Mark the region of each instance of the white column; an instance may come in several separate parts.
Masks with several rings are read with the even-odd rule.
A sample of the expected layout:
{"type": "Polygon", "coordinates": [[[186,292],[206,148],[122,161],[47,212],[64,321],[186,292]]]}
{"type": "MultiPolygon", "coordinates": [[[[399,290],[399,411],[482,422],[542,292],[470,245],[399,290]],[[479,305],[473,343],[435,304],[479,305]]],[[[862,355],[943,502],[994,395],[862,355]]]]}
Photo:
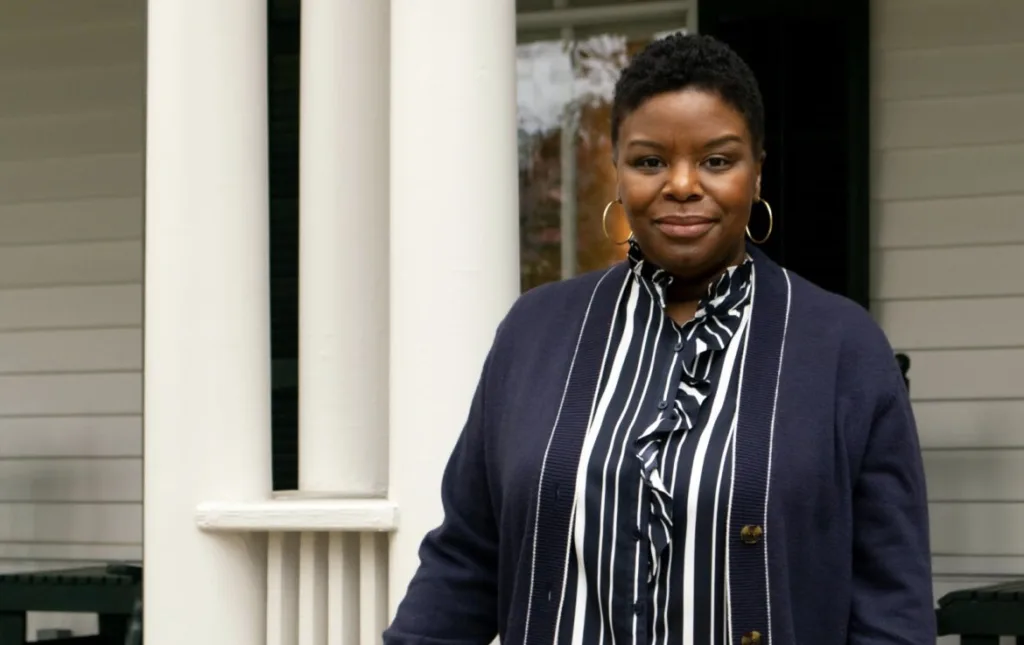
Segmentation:
{"type": "Polygon", "coordinates": [[[398,505],[401,520],[391,548],[390,604],[394,609],[418,563],[417,548],[423,534],[441,520],[439,489],[441,472],[465,419],[477,378],[496,326],[519,292],[518,194],[515,77],[515,0],[392,0],[391,159],[390,496],[398,505]]]}
{"type": "Polygon", "coordinates": [[[196,527],[196,506],[205,500],[240,501],[265,499],[270,493],[270,411],[266,63],[266,0],[150,0],[148,4],[146,219],[144,592],[146,645],[189,645],[258,644],[265,639],[265,555],[263,545],[245,534],[206,534],[196,527]]]}
{"type": "Polygon", "coordinates": [[[300,489],[304,492],[350,497],[381,496],[387,493],[388,407],[388,118],[389,2],[380,0],[304,0],[302,10],[300,174],[300,385],[299,418],[300,489]]]}

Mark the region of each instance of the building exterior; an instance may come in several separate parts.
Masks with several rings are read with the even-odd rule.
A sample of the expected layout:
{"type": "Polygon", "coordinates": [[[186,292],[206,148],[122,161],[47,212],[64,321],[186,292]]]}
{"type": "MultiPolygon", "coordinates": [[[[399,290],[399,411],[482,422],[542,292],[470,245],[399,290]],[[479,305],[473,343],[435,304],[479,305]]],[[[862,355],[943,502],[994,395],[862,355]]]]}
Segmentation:
{"type": "MultiPolygon", "coordinates": [[[[480,0],[306,2],[300,17],[291,1],[259,0],[7,0],[0,10],[0,571],[52,568],[79,563],[145,559],[146,643],[372,643],[413,571],[417,541],[439,519],[438,476],[459,429],[495,325],[521,288],[616,259],[596,226],[609,189],[602,130],[609,80],[630,51],[660,32],[698,28],[696,0],[619,1],[480,0]],[[294,71],[302,81],[294,205],[301,196],[302,228],[294,229],[300,282],[270,287],[275,239],[267,222],[285,199],[267,187],[285,172],[272,144],[288,128],[267,126],[291,109],[275,103],[273,56],[289,47],[265,25],[291,12],[302,37],[294,71]],[[272,492],[272,386],[291,387],[300,380],[297,492],[272,492]],[[271,290],[296,298],[297,361],[272,355],[268,341],[282,309],[271,290]],[[554,44],[564,39],[588,48],[583,71],[554,44]]],[[[929,479],[936,593],[1024,573],[1024,308],[1024,124],[1024,5],[1017,0],[872,0],[870,33],[870,303],[896,349],[911,356],[912,391],[929,479]]],[[[36,616],[30,625],[95,629],[88,617],[36,616]]]]}

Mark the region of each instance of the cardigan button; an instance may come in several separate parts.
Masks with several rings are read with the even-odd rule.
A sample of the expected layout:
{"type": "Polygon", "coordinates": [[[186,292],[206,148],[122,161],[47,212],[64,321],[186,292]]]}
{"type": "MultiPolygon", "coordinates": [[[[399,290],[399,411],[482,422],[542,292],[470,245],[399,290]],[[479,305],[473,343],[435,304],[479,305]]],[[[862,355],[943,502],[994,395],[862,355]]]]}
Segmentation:
{"type": "Polygon", "coordinates": [[[670,403],[666,400],[662,400],[664,401],[659,402],[657,407],[661,410],[668,408],[669,404],[670,403]]]}
{"type": "Polygon", "coordinates": [[[763,530],[761,526],[753,525],[744,525],[740,532],[740,538],[745,544],[752,545],[757,544],[763,535],[763,530]]]}
{"type": "Polygon", "coordinates": [[[674,351],[678,353],[679,352],[681,352],[684,346],[683,342],[679,341],[674,347],[674,351]]]}
{"type": "Polygon", "coordinates": [[[761,636],[760,632],[756,631],[752,631],[742,636],[741,641],[741,645],[760,645],[761,641],[761,636]]]}

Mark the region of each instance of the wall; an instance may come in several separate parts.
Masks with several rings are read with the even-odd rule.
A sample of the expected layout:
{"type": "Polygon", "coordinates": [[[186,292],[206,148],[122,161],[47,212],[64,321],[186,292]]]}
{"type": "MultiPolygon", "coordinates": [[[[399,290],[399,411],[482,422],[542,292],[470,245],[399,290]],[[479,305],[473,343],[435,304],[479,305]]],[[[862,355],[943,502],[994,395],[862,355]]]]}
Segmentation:
{"type": "Polygon", "coordinates": [[[922,438],[928,478],[937,596],[958,587],[1024,574],[1024,279],[1024,30],[1024,4],[1018,0],[875,0],[872,5],[873,91],[873,222],[873,310],[898,350],[911,355],[911,392],[922,438]]]}
{"type": "Polygon", "coordinates": [[[141,493],[142,229],[144,65],[144,0],[5,0],[0,6],[0,570],[55,568],[74,562],[141,558],[141,493]]]}

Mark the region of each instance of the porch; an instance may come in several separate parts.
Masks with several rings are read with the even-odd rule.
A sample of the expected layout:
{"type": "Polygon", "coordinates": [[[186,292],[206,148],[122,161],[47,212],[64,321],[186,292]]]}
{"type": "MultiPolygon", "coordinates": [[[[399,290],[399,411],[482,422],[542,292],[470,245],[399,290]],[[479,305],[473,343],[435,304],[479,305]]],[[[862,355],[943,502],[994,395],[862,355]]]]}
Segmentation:
{"type": "MultiPolygon", "coordinates": [[[[594,225],[610,189],[603,129],[608,86],[578,79],[561,41],[584,43],[609,66],[592,72],[605,81],[628,52],[660,32],[700,27],[694,1],[607,2],[480,0],[311,2],[190,0],[9,0],[0,10],[0,431],[0,569],[26,571],[144,560],[147,643],[374,643],[415,567],[418,540],[440,517],[437,481],[460,427],[494,327],[521,288],[612,262],[615,252],[594,225]]],[[[870,238],[864,241],[865,297],[898,350],[908,353],[933,507],[936,593],[1024,575],[1024,432],[1024,294],[1018,284],[1024,265],[1022,81],[1024,6],[1014,0],[900,0],[872,3],[871,37],[870,238]]],[[[97,631],[97,620],[33,614],[27,630],[97,631]]]]}

